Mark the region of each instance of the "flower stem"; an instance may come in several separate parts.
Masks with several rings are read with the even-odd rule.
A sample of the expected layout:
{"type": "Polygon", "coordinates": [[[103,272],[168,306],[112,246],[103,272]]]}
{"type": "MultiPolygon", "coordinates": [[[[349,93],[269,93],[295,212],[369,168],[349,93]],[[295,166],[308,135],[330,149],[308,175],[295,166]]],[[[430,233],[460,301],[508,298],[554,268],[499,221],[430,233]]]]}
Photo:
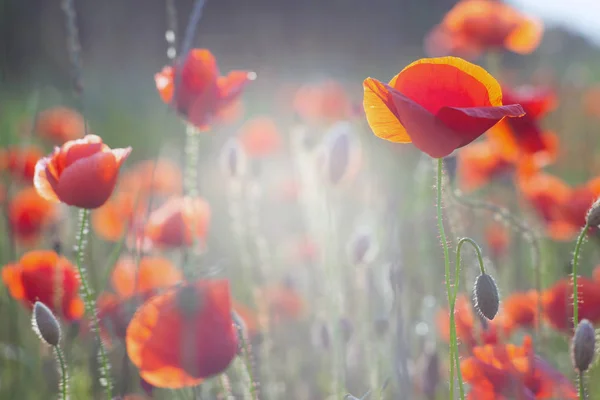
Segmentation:
{"type": "MultiPolygon", "coordinates": [[[[437,171],[436,188],[437,194],[436,205],[438,225],[444,256],[445,280],[450,316],[450,342],[449,346],[450,358],[450,399],[454,399],[454,374],[455,356],[457,360],[458,358],[455,318],[454,313],[454,306],[453,295],[450,280],[450,259],[448,246],[443,221],[442,205],[443,165],[443,158],[437,159],[437,171]]],[[[462,381],[458,370],[459,384],[462,386],[462,381]]],[[[459,362],[456,362],[457,368],[459,369],[459,362]]],[[[464,395],[461,394],[461,399],[464,399],[464,395]]]]}
{"type": "Polygon", "coordinates": [[[80,223],[77,241],[77,251],[76,264],[81,285],[81,290],[86,310],[91,320],[91,327],[98,341],[99,349],[99,360],[101,365],[100,378],[100,384],[104,387],[106,394],[108,400],[112,400],[112,382],[110,376],[110,367],[104,345],[100,336],[99,323],[95,302],[92,290],[88,282],[85,269],[83,263],[86,241],[86,237],[89,231],[89,221],[90,211],[87,209],[80,209],[79,219],[80,223]]]}
{"type": "Polygon", "coordinates": [[[54,346],[54,350],[60,370],[60,400],[68,400],[68,372],[66,367],[65,358],[62,349],[58,346],[54,346]]]}
{"type": "Polygon", "coordinates": [[[257,387],[257,383],[253,375],[253,363],[252,352],[247,333],[246,328],[242,328],[238,330],[244,355],[244,360],[245,370],[250,387],[249,389],[250,395],[251,400],[259,400],[259,393],[257,387]]]}
{"type": "Polygon", "coordinates": [[[583,242],[586,236],[589,227],[587,223],[586,224],[580,233],[577,239],[575,248],[573,256],[572,268],[573,282],[573,326],[576,327],[579,321],[578,308],[578,270],[577,272],[579,257],[580,249],[583,242]]]}
{"type": "Polygon", "coordinates": [[[585,394],[584,375],[584,373],[583,372],[579,372],[578,386],[579,400],[584,400],[586,399],[585,394]]]}

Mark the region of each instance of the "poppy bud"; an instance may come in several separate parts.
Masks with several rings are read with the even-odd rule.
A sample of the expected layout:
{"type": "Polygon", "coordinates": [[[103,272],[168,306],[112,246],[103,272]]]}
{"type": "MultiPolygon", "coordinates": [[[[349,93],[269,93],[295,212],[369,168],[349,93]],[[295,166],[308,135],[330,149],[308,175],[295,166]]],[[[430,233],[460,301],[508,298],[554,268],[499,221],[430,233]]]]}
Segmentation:
{"type": "Polygon", "coordinates": [[[497,286],[494,280],[490,275],[483,273],[476,278],[474,289],[474,293],[475,307],[479,313],[488,319],[493,320],[497,313],[499,308],[499,294],[497,286]]]}
{"type": "Polygon", "coordinates": [[[348,245],[347,251],[351,262],[356,265],[366,264],[374,260],[377,255],[379,249],[376,241],[373,237],[372,231],[366,230],[362,230],[354,234],[348,245]]]}
{"type": "Polygon", "coordinates": [[[331,128],[325,138],[325,160],[323,160],[325,175],[326,180],[332,185],[336,185],[340,183],[352,173],[352,169],[356,166],[357,158],[358,154],[356,145],[353,141],[351,127],[350,123],[344,122],[339,122],[331,128]]]}
{"type": "Polygon", "coordinates": [[[225,175],[232,178],[236,178],[244,175],[246,168],[246,155],[243,148],[237,139],[231,137],[222,148],[220,156],[220,165],[221,169],[225,175]]]}
{"type": "Polygon", "coordinates": [[[593,360],[595,352],[595,331],[592,324],[588,320],[584,319],[579,322],[579,323],[576,329],[572,342],[571,354],[574,367],[580,372],[586,371],[589,367],[593,360]]]}
{"type": "Polygon", "coordinates": [[[42,341],[52,346],[57,346],[59,343],[61,335],[61,328],[55,316],[49,308],[44,304],[38,301],[34,305],[32,317],[32,325],[34,330],[38,335],[42,341]]]}
{"type": "Polygon", "coordinates": [[[588,211],[586,217],[586,222],[588,226],[593,227],[600,225],[600,199],[597,199],[592,205],[588,211]]]}

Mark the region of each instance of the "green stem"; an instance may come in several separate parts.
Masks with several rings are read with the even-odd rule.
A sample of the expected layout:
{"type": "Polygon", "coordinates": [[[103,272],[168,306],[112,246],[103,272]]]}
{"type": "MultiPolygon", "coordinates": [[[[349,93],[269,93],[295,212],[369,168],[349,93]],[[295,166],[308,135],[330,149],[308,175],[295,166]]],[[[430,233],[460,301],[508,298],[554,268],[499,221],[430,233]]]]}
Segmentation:
{"type": "Polygon", "coordinates": [[[575,329],[579,321],[578,311],[578,270],[577,272],[579,257],[580,249],[583,242],[586,236],[589,227],[587,223],[586,224],[580,233],[577,239],[575,248],[573,256],[572,268],[573,282],[573,325],[575,329]]]}
{"type": "Polygon", "coordinates": [[[251,348],[247,334],[246,328],[241,328],[239,331],[239,336],[241,340],[245,361],[244,359],[245,370],[247,374],[247,377],[250,382],[250,396],[252,400],[259,400],[259,394],[257,388],[257,383],[254,378],[253,373],[253,362],[251,348]]]}
{"type": "Polygon", "coordinates": [[[55,353],[60,369],[60,390],[61,394],[60,396],[60,400],[68,400],[68,374],[65,361],[64,355],[61,348],[59,346],[55,346],[54,349],[55,353]]]}
{"type": "Polygon", "coordinates": [[[579,400],[585,400],[585,396],[584,377],[584,373],[580,371],[579,373],[578,386],[579,400]]]}
{"type": "Polygon", "coordinates": [[[94,296],[88,282],[85,269],[83,263],[86,241],[86,237],[89,231],[88,227],[90,212],[88,209],[80,209],[80,223],[77,241],[77,251],[76,264],[80,280],[82,293],[86,311],[91,319],[92,329],[98,341],[99,349],[99,357],[101,365],[100,378],[100,384],[104,387],[106,394],[108,400],[112,400],[112,382],[110,376],[110,368],[105,348],[100,335],[99,323],[94,296]]]}
{"type": "MultiPolygon", "coordinates": [[[[443,222],[442,204],[443,166],[443,158],[437,158],[437,170],[436,189],[437,193],[436,206],[438,225],[444,256],[445,280],[450,316],[450,342],[449,346],[450,358],[450,399],[454,399],[454,360],[458,359],[458,355],[456,333],[456,328],[454,312],[454,305],[452,289],[450,281],[450,259],[448,245],[443,222]]],[[[456,366],[458,370],[457,374],[460,386],[462,386],[462,380],[460,372],[459,364],[457,361],[456,366]]],[[[464,395],[461,391],[461,399],[464,399],[464,395]]]]}

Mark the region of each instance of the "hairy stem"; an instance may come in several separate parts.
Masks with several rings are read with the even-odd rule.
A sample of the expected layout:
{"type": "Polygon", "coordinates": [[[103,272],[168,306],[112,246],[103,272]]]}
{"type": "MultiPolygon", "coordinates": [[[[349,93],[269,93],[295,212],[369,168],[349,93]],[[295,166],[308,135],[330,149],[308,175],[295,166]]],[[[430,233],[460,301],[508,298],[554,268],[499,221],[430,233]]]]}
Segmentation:
{"type": "Polygon", "coordinates": [[[54,350],[56,357],[60,370],[60,400],[68,400],[68,372],[66,366],[65,358],[62,350],[59,346],[55,346],[54,350]]]}
{"type": "Polygon", "coordinates": [[[578,270],[577,272],[578,267],[579,255],[581,246],[586,236],[589,227],[587,223],[586,224],[580,233],[577,239],[575,249],[573,255],[572,269],[573,281],[573,326],[576,327],[579,321],[578,308],[578,270]]]}
{"type": "Polygon", "coordinates": [[[89,231],[89,219],[90,211],[87,209],[80,209],[80,223],[77,241],[77,249],[76,264],[81,285],[81,290],[86,310],[91,320],[91,327],[98,341],[99,348],[100,374],[100,384],[104,387],[106,394],[108,400],[112,400],[112,382],[110,376],[110,366],[104,345],[100,336],[99,323],[94,296],[86,275],[86,271],[83,265],[86,241],[86,237],[89,231]]]}

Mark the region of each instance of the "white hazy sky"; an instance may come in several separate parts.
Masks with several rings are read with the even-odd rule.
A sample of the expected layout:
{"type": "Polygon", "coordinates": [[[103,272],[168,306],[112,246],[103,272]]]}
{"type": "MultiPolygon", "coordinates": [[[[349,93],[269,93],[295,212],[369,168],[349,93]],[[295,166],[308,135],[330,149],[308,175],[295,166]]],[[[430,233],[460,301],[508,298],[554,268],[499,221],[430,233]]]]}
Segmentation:
{"type": "Polygon", "coordinates": [[[507,1],[522,10],[541,17],[549,24],[556,24],[581,33],[600,44],[600,0],[509,0],[507,1]]]}

